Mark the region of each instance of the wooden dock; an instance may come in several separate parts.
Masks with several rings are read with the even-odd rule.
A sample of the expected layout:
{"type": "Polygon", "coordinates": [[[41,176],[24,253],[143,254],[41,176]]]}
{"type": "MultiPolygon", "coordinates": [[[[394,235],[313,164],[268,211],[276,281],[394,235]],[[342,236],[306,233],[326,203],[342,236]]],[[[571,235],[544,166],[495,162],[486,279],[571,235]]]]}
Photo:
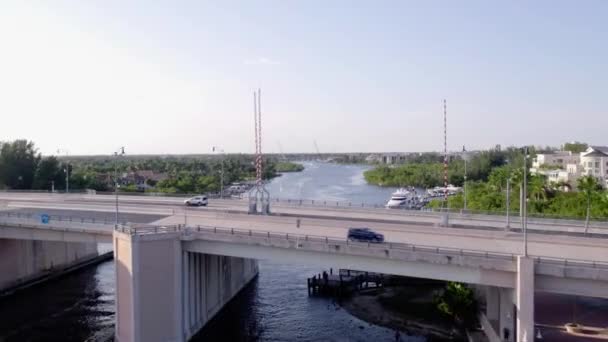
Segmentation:
{"type": "Polygon", "coordinates": [[[348,270],[341,270],[335,275],[331,269],[329,273],[324,272],[307,279],[308,295],[319,295],[337,297],[342,297],[360,289],[372,287],[380,287],[384,286],[384,276],[381,274],[348,270]]]}

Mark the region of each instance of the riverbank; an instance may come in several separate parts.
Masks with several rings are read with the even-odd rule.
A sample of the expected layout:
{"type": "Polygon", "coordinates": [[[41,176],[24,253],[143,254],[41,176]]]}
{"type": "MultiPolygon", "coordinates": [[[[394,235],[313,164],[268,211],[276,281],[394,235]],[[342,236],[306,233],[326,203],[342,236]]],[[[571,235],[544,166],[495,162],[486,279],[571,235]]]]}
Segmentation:
{"type": "Polygon", "coordinates": [[[275,164],[275,172],[279,173],[296,172],[300,172],[304,170],[305,169],[304,165],[300,164],[301,163],[287,162],[279,162],[275,164]]]}
{"type": "Polygon", "coordinates": [[[377,325],[400,331],[401,334],[410,335],[426,336],[428,341],[466,341],[463,337],[459,335],[451,322],[440,315],[433,301],[434,296],[442,290],[443,284],[432,282],[431,283],[360,290],[348,299],[341,303],[342,307],[352,315],[364,321],[377,325]]]}

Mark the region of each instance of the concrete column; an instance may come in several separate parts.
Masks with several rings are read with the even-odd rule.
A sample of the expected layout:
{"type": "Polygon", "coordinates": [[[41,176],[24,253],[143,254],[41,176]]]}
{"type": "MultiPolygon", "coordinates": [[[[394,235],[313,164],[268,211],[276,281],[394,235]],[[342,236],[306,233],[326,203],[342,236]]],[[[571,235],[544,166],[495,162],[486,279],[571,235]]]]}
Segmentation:
{"type": "Polygon", "coordinates": [[[514,294],[514,290],[509,288],[498,288],[499,300],[499,329],[498,334],[502,341],[509,342],[514,342],[516,338],[515,333],[516,328],[515,325],[515,315],[514,294]]]}
{"type": "Polygon", "coordinates": [[[196,306],[195,299],[195,282],[196,282],[194,274],[194,253],[188,253],[189,265],[188,269],[189,277],[189,289],[188,298],[189,314],[188,319],[189,327],[189,331],[193,333],[193,329],[195,322],[195,310],[196,306]]]}
{"type": "Polygon", "coordinates": [[[182,324],[182,255],[181,242],[178,234],[173,233],[152,235],[134,235],[126,234],[115,231],[113,237],[116,273],[116,318],[117,322],[115,340],[121,342],[176,341],[184,341],[185,337],[182,324]]]}
{"type": "Polygon", "coordinates": [[[517,315],[516,319],[517,325],[517,342],[534,342],[534,291],[535,287],[534,282],[534,260],[531,258],[518,255],[517,264],[516,297],[517,315]]]}
{"type": "Polygon", "coordinates": [[[499,288],[491,286],[488,286],[485,288],[486,292],[486,316],[489,321],[495,326],[495,329],[498,328],[498,324],[500,319],[500,299],[499,288]]]}
{"type": "Polygon", "coordinates": [[[202,312],[201,303],[201,290],[200,292],[201,286],[201,262],[200,253],[194,253],[195,259],[195,273],[196,277],[195,296],[196,309],[195,316],[195,323],[197,328],[201,322],[201,310],[202,312]]]}
{"type": "Polygon", "coordinates": [[[183,312],[182,317],[184,317],[182,327],[183,325],[183,330],[187,335],[189,331],[189,321],[188,319],[189,315],[189,300],[190,302],[189,293],[189,271],[188,273],[189,265],[188,260],[189,252],[182,252],[182,306],[183,312]]]}

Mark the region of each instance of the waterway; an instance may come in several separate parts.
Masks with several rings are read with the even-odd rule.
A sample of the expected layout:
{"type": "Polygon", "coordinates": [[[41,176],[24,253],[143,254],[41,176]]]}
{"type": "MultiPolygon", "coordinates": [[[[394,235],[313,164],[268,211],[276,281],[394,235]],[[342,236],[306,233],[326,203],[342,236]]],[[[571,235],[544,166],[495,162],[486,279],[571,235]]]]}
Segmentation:
{"type": "MultiPolygon", "coordinates": [[[[327,299],[307,297],[306,278],[323,271],[319,267],[285,264],[261,260],[259,277],[238,296],[200,333],[195,337],[194,341],[394,341],[394,331],[360,321],[327,299]]],[[[38,286],[23,291],[0,301],[0,342],[11,341],[86,341],[111,340],[114,330],[114,264],[110,261],[38,286]]],[[[365,166],[318,163],[305,163],[306,170],[298,173],[288,173],[272,181],[268,187],[273,196],[283,198],[301,198],[318,200],[364,202],[368,204],[384,204],[394,189],[371,186],[366,184],[363,178],[365,166]]],[[[425,341],[423,337],[403,336],[403,341],[425,341]]]]}

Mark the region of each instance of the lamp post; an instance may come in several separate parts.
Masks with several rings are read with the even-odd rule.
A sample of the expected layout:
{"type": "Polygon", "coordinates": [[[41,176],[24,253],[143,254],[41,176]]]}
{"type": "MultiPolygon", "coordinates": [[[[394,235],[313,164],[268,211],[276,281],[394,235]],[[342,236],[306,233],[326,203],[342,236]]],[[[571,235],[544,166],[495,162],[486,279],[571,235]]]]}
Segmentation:
{"type": "Polygon", "coordinates": [[[464,195],[463,193],[464,199],[464,205],[463,205],[465,213],[467,209],[467,169],[468,155],[464,145],[462,150],[463,154],[464,164],[464,181],[463,185],[464,195]]]}
{"type": "Polygon", "coordinates": [[[522,185],[523,191],[523,228],[522,228],[524,236],[524,257],[528,256],[527,233],[527,181],[528,149],[527,145],[524,149],[524,154],[523,177],[523,187],[522,185]]]}
{"type": "Polygon", "coordinates": [[[213,152],[218,152],[222,154],[221,161],[220,181],[220,198],[223,199],[224,176],[224,160],[225,154],[224,156],[224,151],[222,148],[215,146],[213,146],[212,149],[213,152]]]}
{"type": "Polygon", "coordinates": [[[510,185],[511,181],[510,174],[508,178],[507,177],[506,194],[506,229],[509,230],[510,228],[510,185]]]}
{"type": "Polygon", "coordinates": [[[117,151],[114,152],[115,162],[115,186],[114,190],[115,194],[115,224],[118,225],[119,221],[119,211],[118,190],[118,158],[119,156],[123,156],[125,154],[124,149],[124,147],[120,147],[117,151]]]}
{"type": "MultiPolygon", "coordinates": [[[[66,160],[64,171],[66,175],[66,183],[65,188],[66,194],[69,193],[69,171],[70,173],[69,166],[69,161],[66,160]]],[[[65,153],[66,157],[66,159],[69,153],[66,149],[57,149],[57,153],[59,154],[61,153],[65,153]]]]}

